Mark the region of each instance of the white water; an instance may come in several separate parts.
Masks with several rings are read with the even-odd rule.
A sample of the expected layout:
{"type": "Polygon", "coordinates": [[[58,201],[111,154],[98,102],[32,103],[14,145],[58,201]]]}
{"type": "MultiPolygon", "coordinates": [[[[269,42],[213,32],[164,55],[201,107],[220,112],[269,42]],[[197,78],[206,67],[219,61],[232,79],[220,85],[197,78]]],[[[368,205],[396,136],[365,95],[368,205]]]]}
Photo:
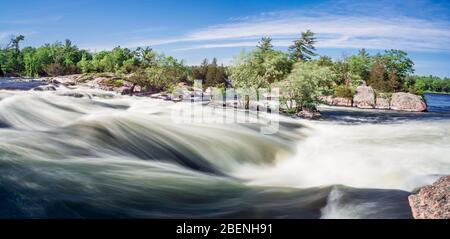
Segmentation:
{"type": "MultiPolygon", "coordinates": [[[[172,110],[192,106],[182,103],[178,104],[145,98],[120,96],[105,92],[82,88],[72,89],[61,87],[56,92],[0,91],[0,193],[7,199],[0,199],[0,210],[3,206],[15,217],[116,217],[176,218],[185,217],[265,217],[382,218],[408,217],[410,212],[405,204],[407,191],[431,182],[441,174],[450,174],[450,120],[411,120],[372,124],[344,124],[333,121],[309,121],[280,117],[280,131],[274,135],[262,135],[258,124],[173,123],[172,110]]],[[[238,111],[203,111],[204,117],[216,119],[232,113],[238,118],[253,117],[238,111]]]]}
{"type": "Polygon", "coordinates": [[[306,122],[301,122],[309,127],[307,138],[298,143],[296,155],[288,159],[277,162],[276,166],[264,167],[242,167],[233,174],[238,177],[249,179],[252,184],[278,186],[309,187],[340,184],[354,187],[367,188],[400,189],[410,191],[418,187],[434,181],[438,175],[450,175],[450,121],[426,122],[402,122],[391,124],[340,125],[327,122],[306,122]]]}

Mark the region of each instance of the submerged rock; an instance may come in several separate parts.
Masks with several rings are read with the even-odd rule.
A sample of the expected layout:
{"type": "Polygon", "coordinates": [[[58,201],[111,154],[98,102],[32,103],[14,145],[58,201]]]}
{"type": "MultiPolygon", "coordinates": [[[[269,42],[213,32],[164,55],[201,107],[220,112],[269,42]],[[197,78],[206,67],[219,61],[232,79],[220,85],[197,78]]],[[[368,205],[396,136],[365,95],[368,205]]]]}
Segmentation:
{"type": "Polygon", "coordinates": [[[297,113],[297,116],[301,118],[308,119],[317,120],[322,118],[322,116],[318,110],[316,109],[312,109],[303,107],[301,111],[297,113]]]}
{"type": "Polygon", "coordinates": [[[70,75],[54,77],[49,79],[50,83],[58,85],[61,84],[65,86],[73,86],[77,84],[77,80],[83,75],[78,74],[76,75],[70,75]]]}
{"type": "Polygon", "coordinates": [[[35,91],[56,91],[56,87],[52,85],[47,85],[45,86],[39,86],[32,89],[35,91]]]}
{"type": "Polygon", "coordinates": [[[355,97],[354,95],[353,102],[353,106],[360,108],[367,109],[371,109],[375,108],[375,93],[372,87],[363,85],[358,87],[357,86],[355,97]]]}
{"type": "Polygon", "coordinates": [[[398,92],[400,93],[394,93],[392,97],[391,104],[391,109],[396,110],[406,111],[417,112],[421,112],[426,111],[427,107],[426,103],[425,102],[421,96],[416,95],[408,93],[398,92]]]}
{"type": "Polygon", "coordinates": [[[432,185],[423,187],[419,190],[417,194],[410,195],[408,198],[412,211],[414,219],[450,219],[450,176],[446,176],[441,178],[436,182],[432,185]]]}

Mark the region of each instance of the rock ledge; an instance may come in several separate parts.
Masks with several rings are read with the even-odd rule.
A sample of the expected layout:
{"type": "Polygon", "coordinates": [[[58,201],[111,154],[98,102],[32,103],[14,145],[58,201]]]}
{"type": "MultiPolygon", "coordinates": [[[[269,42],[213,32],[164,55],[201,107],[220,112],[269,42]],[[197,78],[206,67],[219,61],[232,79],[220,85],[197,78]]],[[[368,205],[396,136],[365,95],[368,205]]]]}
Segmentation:
{"type": "Polygon", "coordinates": [[[446,176],[441,178],[436,182],[432,185],[423,187],[419,190],[417,194],[410,195],[408,199],[412,210],[413,216],[416,219],[450,219],[450,176],[446,176]]]}

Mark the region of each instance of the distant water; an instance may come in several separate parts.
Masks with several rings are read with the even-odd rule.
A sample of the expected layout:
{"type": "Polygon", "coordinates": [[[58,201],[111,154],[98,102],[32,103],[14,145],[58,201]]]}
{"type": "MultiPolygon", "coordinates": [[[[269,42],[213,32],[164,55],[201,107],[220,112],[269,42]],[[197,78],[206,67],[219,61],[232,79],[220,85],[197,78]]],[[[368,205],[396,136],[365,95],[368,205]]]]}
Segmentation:
{"type": "MultiPolygon", "coordinates": [[[[79,86],[72,89],[61,86],[55,91],[36,91],[0,90],[0,218],[411,218],[407,197],[414,188],[433,182],[438,176],[450,174],[450,114],[438,112],[413,113],[344,109],[327,109],[323,112],[328,120],[320,121],[297,120],[280,115],[280,129],[275,135],[262,135],[258,124],[203,124],[192,122],[174,123],[172,116],[173,110],[193,108],[189,103],[173,103],[142,97],[123,96],[79,86]]],[[[225,110],[194,112],[179,117],[186,120],[202,113],[205,118],[222,119],[228,115],[241,118],[257,116],[230,109],[225,110]]],[[[428,103],[442,102],[429,95],[428,103]]],[[[11,83],[15,80],[2,80],[11,83]]]]}
{"type": "Polygon", "coordinates": [[[446,113],[450,113],[450,94],[425,94],[425,98],[427,102],[428,106],[428,110],[429,112],[446,113]]]}
{"type": "Polygon", "coordinates": [[[28,90],[41,85],[46,84],[46,81],[43,81],[39,79],[35,79],[31,78],[29,79],[17,78],[1,77],[0,80],[0,89],[17,90],[28,90]]]}

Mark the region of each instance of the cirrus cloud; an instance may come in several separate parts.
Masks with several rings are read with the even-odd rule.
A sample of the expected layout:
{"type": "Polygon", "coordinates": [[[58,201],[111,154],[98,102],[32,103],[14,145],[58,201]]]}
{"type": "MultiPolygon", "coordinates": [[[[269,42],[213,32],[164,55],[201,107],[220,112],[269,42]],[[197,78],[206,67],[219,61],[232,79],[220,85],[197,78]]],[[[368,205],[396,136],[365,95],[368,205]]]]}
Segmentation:
{"type": "Polygon", "coordinates": [[[153,39],[130,42],[124,45],[131,47],[148,45],[153,46],[180,43],[190,45],[176,50],[187,50],[254,46],[261,37],[266,36],[272,37],[274,46],[287,46],[304,31],[309,29],[317,34],[319,48],[358,48],[379,49],[394,48],[417,51],[450,51],[450,22],[408,17],[367,16],[361,15],[354,16],[344,15],[336,15],[318,12],[285,11],[281,12],[264,13],[258,16],[239,18],[225,24],[215,25],[191,31],[178,37],[163,39],[153,39]]]}

